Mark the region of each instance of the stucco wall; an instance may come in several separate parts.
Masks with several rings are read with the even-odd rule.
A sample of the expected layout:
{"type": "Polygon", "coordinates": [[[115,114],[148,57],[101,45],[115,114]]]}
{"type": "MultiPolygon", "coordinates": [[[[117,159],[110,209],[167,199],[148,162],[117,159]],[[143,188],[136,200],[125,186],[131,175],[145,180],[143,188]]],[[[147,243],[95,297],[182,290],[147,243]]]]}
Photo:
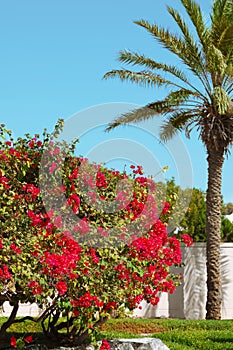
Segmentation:
{"type": "MultiPolygon", "coordinates": [[[[174,269],[175,272],[181,272],[183,275],[183,280],[182,285],[178,287],[174,294],[170,295],[163,295],[162,298],[157,307],[148,306],[142,304],[143,308],[142,310],[136,309],[134,312],[134,316],[143,317],[166,317],[192,319],[205,319],[205,308],[207,292],[206,283],[206,256],[205,252],[206,248],[205,243],[197,243],[189,248],[183,247],[183,261],[185,265],[184,268],[174,269]]],[[[221,252],[220,259],[222,283],[222,319],[233,319],[233,243],[225,243],[221,245],[221,252]]]]}
{"type": "MultiPolygon", "coordinates": [[[[206,268],[205,247],[205,243],[197,243],[189,248],[183,247],[183,261],[185,266],[181,268],[176,268],[174,272],[183,274],[183,280],[182,285],[178,287],[174,294],[170,295],[166,293],[162,293],[159,304],[155,307],[151,306],[144,302],[141,304],[142,309],[137,308],[134,312],[134,316],[147,318],[162,317],[193,319],[204,319],[205,315],[206,293],[207,293],[206,284],[206,268]]],[[[220,261],[221,265],[222,287],[222,319],[233,319],[233,247],[233,243],[225,243],[221,245],[221,256],[220,261]]],[[[39,310],[36,304],[24,304],[20,306],[18,314],[19,316],[26,315],[34,316],[38,314],[39,310]]],[[[11,308],[9,304],[5,303],[3,307],[4,311],[0,313],[6,317],[10,314],[11,308]]]]}

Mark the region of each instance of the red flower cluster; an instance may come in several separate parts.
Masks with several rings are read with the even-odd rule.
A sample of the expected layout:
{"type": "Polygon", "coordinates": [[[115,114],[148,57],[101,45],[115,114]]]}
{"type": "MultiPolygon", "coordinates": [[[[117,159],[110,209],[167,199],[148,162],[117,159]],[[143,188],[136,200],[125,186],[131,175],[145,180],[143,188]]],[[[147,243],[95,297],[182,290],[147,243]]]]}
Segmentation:
{"type": "Polygon", "coordinates": [[[164,215],[168,212],[170,208],[170,204],[168,202],[164,201],[163,204],[162,214],[164,214],[164,215]]]}
{"type": "Polygon", "coordinates": [[[18,247],[17,247],[15,243],[11,243],[13,244],[10,244],[10,249],[17,254],[20,254],[21,253],[21,249],[18,247]]]}
{"type": "MultiPolygon", "coordinates": [[[[0,158],[6,167],[4,173],[0,173],[0,188],[9,198],[10,216],[14,226],[11,232],[5,224],[6,235],[0,237],[0,252],[9,254],[9,264],[0,267],[0,276],[3,286],[7,289],[10,284],[8,280],[12,278],[12,284],[17,280],[20,290],[25,290],[24,300],[39,301],[46,309],[48,297],[52,299],[53,307],[62,312],[72,312],[72,317],[80,317],[80,323],[91,330],[101,313],[110,313],[112,309],[116,309],[124,302],[127,307],[134,308],[144,299],[154,305],[158,303],[160,291],[174,292],[176,278],[170,274],[168,266],[181,261],[180,242],[177,237],[168,237],[166,227],[158,218],[157,206],[155,200],[155,185],[152,180],[143,177],[142,166],[131,166],[134,175],[107,170],[98,165],[90,165],[86,159],[81,159],[68,155],[62,168],[63,184],[57,183],[53,174],[61,164],[61,151],[57,145],[50,143],[48,153],[43,152],[42,162],[45,167],[48,185],[45,192],[50,196],[52,203],[57,201],[57,194],[63,193],[66,198],[62,205],[65,213],[69,212],[68,205],[76,215],[77,220],[71,229],[67,224],[67,218],[54,210],[46,213],[40,195],[37,176],[38,169],[34,170],[34,165],[39,164],[43,146],[36,137],[27,141],[23,152],[20,143],[13,147],[9,140],[4,151],[0,151],[0,158]],[[119,201],[119,210],[112,213],[98,211],[91,203],[100,202],[101,199],[108,204],[112,201],[119,201]],[[114,231],[115,238],[125,240],[124,249],[120,245],[102,246],[107,240],[111,243],[111,231],[114,231]],[[100,245],[82,244],[72,238],[79,235],[91,240],[93,236],[100,245]],[[14,161],[21,171],[22,182],[11,171],[14,161]],[[117,192],[117,183],[126,177],[123,190],[117,192]],[[31,268],[24,272],[21,267],[26,262],[31,263],[31,268]],[[136,232],[134,238],[130,231],[136,232]],[[22,232],[28,232],[23,238],[22,232]],[[125,186],[129,181],[129,189],[125,186]],[[7,266],[12,266],[9,271],[7,266]]],[[[162,214],[167,214],[170,205],[164,201],[162,214]]],[[[101,350],[111,350],[105,339],[101,346],[101,350]]],[[[181,238],[189,246],[192,242],[186,234],[181,238]]],[[[17,339],[12,335],[11,346],[16,347],[17,339]]],[[[16,296],[20,302],[21,294],[16,291],[16,296]]],[[[24,339],[25,343],[32,341],[30,337],[24,339]]]]}
{"type": "Polygon", "coordinates": [[[42,142],[39,140],[36,139],[38,138],[33,138],[30,142],[29,140],[28,146],[32,149],[36,147],[40,148],[42,146],[42,142]]]}
{"type": "Polygon", "coordinates": [[[131,165],[130,168],[133,169],[134,169],[133,172],[135,174],[143,175],[143,173],[142,166],[138,166],[136,167],[133,165],[131,165]]]}
{"type": "Polygon", "coordinates": [[[10,180],[6,177],[2,175],[2,172],[0,172],[0,184],[2,184],[3,188],[8,189],[11,187],[8,183],[9,181],[10,180]]]}
{"type": "Polygon", "coordinates": [[[96,186],[102,188],[102,187],[107,188],[108,185],[107,184],[105,175],[100,171],[98,171],[96,175],[96,186]]]}
{"type": "Polygon", "coordinates": [[[28,287],[31,288],[33,295],[40,295],[42,293],[43,289],[38,282],[34,281],[30,281],[32,282],[28,283],[28,287]]]}
{"type": "MultiPolygon", "coordinates": [[[[13,348],[17,348],[17,340],[15,336],[13,334],[10,339],[10,344],[13,348]]],[[[31,335],[27,335],[29,336],[26,336],[23,340],[25,344],[27,344],[31,343],[33,339],[31,335]]]]}
{"type": "Polygon", "coordinates": [[[72,207],[73,212],[76,214],[79,212],[80,201],[80,197],[75,193],[74,193],[70,195],[67,200],[67,204],[72,207]]]}
{"type": "Polygon", "coordinates": [[[193,244],[193,239],[187,234],[181,234],[182,241],[183,241],[185,245],[189,247],[190,246],[193,244]]]}
{"type": "Polygon", "coordinates": [[[71,181],[78,178],[78,168],[74,168],[76,169],[73,169],[72,173],[68,176],[68,179],[71,181]]]}
{"type": "Polygon", "coordinates": [[[7,280],[11,278],[12,278],[12,274],[9,272],[8,268],[9,267],[5,265],[1,268],[0,269],[0,278],[7,280]]]}
{"type": "Polygon", "coordinates": [[[66,282],[62,281],[58,281],[56,284],[56,288],[59,294],[59,295],[63,295],[65,294],[67,290],[67,286],[66,282]]]}
{"type": "Polygon", "coordinates": [[[100,347],[100,350],[110,350],[110,345],[107,340],[102,340],[102,343],[100,347]]]}
{"type": "Polygon", "coordinates": [[[74,230],[73,228],[74,233],[77,232],[83,235],[89,232],[90,230],[90,228],[88,222],[86,218],[85,218],[81,220],[80,220],[78,224],[74,226],[74,230]]]}
{"type": "Polygon", "coordinates": [[[26,200],[35,200],[39,194],[40,193],[40,189],[36,187],[32,184],[25,184],[24,186],[23,184],[22,191],[23,191],[27,193],[26,197],[25,195],[26,200]]]}
{"type": "Polygon", "coordinates": [[[70,300],[70,304],[75,307],[83,308],[87,308],[92,306],[94,305],[98,307],[102,307],[104,304],[104,303],[99,301],[97,296],[94,296],[89,293],[91,292],[86,292],[85,294],[81,296],[77,299],[76,300],[72,299],[70,300]]]}
{"type": "Polygon", "coordinates": [[[17,342],[17,340],[14,335],[12,335],[10,341],[10,345],[14,347],[15,348],[17,348],[16,340],[17,342]]]}

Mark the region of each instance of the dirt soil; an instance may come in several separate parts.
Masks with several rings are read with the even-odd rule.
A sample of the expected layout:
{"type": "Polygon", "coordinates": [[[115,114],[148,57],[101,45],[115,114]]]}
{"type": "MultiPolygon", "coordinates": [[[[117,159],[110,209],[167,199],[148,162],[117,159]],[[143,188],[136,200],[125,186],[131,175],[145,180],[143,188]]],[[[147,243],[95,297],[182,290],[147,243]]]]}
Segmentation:
{"type": "Polygon", "coordinates": [[[156,324],[150,323],[152,324],[147,323],[141,324],[137,323],[133,324],[126,321],[121,321],[123,322],[118,322],[113,325],[109,323],[110,324],[107,323],[101,326],[101,330],[104,331],[115,331],[128,333],[133,334],[151,334],[159,332],[167,331],[168,330],[164,327],[156,324]]]}

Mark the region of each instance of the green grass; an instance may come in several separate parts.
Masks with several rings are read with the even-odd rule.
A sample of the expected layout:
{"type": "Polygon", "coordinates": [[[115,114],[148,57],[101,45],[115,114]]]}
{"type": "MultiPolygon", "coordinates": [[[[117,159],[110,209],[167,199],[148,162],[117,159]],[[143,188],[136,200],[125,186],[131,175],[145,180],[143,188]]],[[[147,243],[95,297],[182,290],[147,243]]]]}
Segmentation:
{"type": "MultiPolygon", "coordinates": [[[[172,350],[196,350],[200,349],[205,350],[228,350],[233,349],[233,320],[223,320],[219,321],[207,320],[189,320],[167,319],[135,319],[128,318],[124,319],[113,319],[108,321],[102,328],[100,334],[99,339],[105,339],[128,338],[141,337],[141,334],[147,334],[151,337],[159,338],[172,350]]],[[[19,336],[25,333],[29,334],[34,334],[34,339],[40,336],[41,326],[28,321],[23,324],[16,324],[11,326],[9,333],[13,333],[19,336]]],[[[0,326],[3,322],[3,318],[0,318],[0,326]]]]}
{"type": "Polygon", "coordinates": [[[233,349],[233,320],[223,320],[219,321],[205,320],[189,320],[167,319],[128,319],[122,320],[110,320],[107,324],[107,330],[102,332],[102,336],[109,339],[116,338],[129,338],[141,336],[140,325],[145,330],[148,324],[149,330],[154,328],[153,326],[157,328],[156,332],[148,332],[150,337],[160,338],[171,350],[195,350],[199,349],[206,350],[218,350],[216,349],[228,350],[233,349]],[[139,332],[133,334],[130,331],[132,323],[134,331],[138,327],[139,332]],[[123,328],[128,329],[128,331],[122,332],[123,328]],[[120,333],[118,330],[120,328],[120,333]]]}

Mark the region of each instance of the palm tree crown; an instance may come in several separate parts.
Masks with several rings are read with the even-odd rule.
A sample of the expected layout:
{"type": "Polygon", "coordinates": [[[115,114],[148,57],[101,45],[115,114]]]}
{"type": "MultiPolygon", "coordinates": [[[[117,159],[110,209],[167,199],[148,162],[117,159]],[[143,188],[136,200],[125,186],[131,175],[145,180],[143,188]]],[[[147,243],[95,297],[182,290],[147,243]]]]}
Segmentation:
{"type": "Polygon", "coordinates": [[[221,200],[222,169],[224,161],[224,154],[228,152],[233,142],[233,0],[214,0],[211,11],[209,25],[206,24],[199,5],[193,0],[180,0],[195,31],[191,32],[187,23],[182,17],[179,12],[168,6],[167,10],[180,29],[180,34],[173,34],[169,30],[154,24],[149,24],[146,20],[135,21],[136,24],[148,30],[162,46],[176,56],[181,62],[180,66],[165,64],[135,52],[127,51],[121,51],[119,55],[119,61],[132,66],[137,66],[142,68],[138,71],[124,69],[118,70],[113,70],[105,74],[104,78],[117,77],[123,81],[127,80],[137,84],[152,87],[167,87],[169,92],[164,99],[150,103],[143,107],[131,111],[117,118],[108,126],[107,131],[120,125],[146,120],[159,114],[164,116],[164,123],[161,130],[161,139],[166,141],[179,131],[184,129],[188,137],[193,128],[197,128],[201,139],[206,147],[208,167],[208,182],[206,199],[207,279],[207,318],[221,319],[221,291],[220,264],[219,260],[220,250],[221,200]],[[192,78],[189,77],[188,72],[192,74],[192,78]]]}
{"type": "Polygon", "coordinates": [[[165,140],[169,139],[179,130],[185,129],[187,136],[194,126],[198,127],[203,142],[207,145],[218,149],[223,147],[225,152],[233,141],[233,114],[232,97],[233,85],[232,81],[233,69],[233,0],[216,0],[213,5],[210,26],[206,25],[199,5],[193,0],[180,0],[196,30],[198,40],[196,42],[185,21],[175,9],[167,7],[169,13],[180,28],[181,35],[174,34],[156,24],[150,24],[144,20],[134,22],[145,28],[168,50],[177,56],[199,81],[200,84],[193,85],[185,72],[175,66],[161,63],[137,53],[129,51],[121,51],[119,55],[119,61],[135,66],[144,67],[144,70],[137,71],[127,70],[113,70],[105,74],[104,78],[118,77],[122,80],[127,80],[144,86],[169,87],[170,93],[162,100],[157,101],[123,115],[112,122],[107,131],[119,125],[142,121],[160,114],[164,115],[167,119],[163,126],[160,137],[165,140]]]}

